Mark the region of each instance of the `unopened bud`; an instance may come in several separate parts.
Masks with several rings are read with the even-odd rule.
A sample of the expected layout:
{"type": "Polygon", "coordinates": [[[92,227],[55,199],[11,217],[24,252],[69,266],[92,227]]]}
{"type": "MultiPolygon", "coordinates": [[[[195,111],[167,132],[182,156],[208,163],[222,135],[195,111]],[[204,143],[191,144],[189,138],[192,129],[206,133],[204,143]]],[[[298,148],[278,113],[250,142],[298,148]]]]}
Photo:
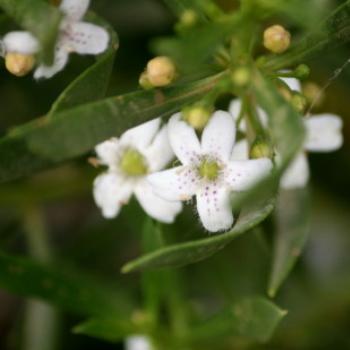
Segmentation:
{"type": "Polygon", "coordinates": [[[297,93],[294,93],[291,99],[291,103],[294,108],[299,112],[302,113],[305,111],[307,104],[307,99],[302,94],[295,92],[297,93]]]}
{"type": "Polygon", "coordinates": [[[265,48],[274,53],[283,53],[289,48],[291,40],[291,36],[289,32],[283,27],[279,25],[273,25],[265,30],[264,33],[264,44],[265,48]]]}
{"type": "Polygon", "coordinates": [[[322,103],[324,99],[324,94],[321,88],[315,83],[311,82],[308,82],[303,85],[303,93],[307,100],[309,104],[313,104],[314,106],[319,107],[322,103]]]}
{"type": "Polygon", "coordinates": [[[294,74],[295,72],[295,77],[300,80],[305,80],[310,74],[310,69],[307,65],[303,64],[301,64],[295,69],[294,74]]]}
{"type": "Polygon", "coordinates": [[[160,87],[168,85],[175,79],[176,73],[176,69],[175,65],[171,59],[165,56],[160,56],[153,59],[148,62],[146,70],[147,78],[150,83],[153,87],[160,87]]]}
{"type": "Polygon", "coordinates": [[[32,55],[28,55],[17,53],[8,53],[5,57],[5,65],[7,70],[12,74],[19,77],[25,76],[27,74],[33,69],[35,62],[35,57],[32,55]]]}
{"type": "Polygon", "coordinates": [[[211,116],[212,112],[212,110],[203,106],[197,105],[199,106],[194,106],[186,107],[183,111],[183,119],[195,129],[199,131],[203,130],[204,128],[207,124],[211,116]]]}
{"type": "Polygon", "coordinates": [[[197,23],[198,17],[197,13],[194,10],[188,9],[182,13],[180,17],[180,21],[179,21],[182,27],[191,27],[197,23]]]}
{"type": "Polygon", "coordinates": [[[260,138],[257,138],[254,142],[251,148],[250,153],[250,157],[251,159],[268,158],[272,158],[273,154],[272,148],[270,146],[266,141],[260,138]]]}
{"type": "Polygon", "coordinates": [[[231,77],[234,84],[239,87],[244,87],[248,85],[251,79],[251,73],[249,69],[245,67],[240,67],[236,69],[235,69],[232,74],[231,77]]]}
{"type": "Polygon", "coordinates": [[[140,76],[139,80],[139,84],[143,89],[148,90],[153,88],[153,86],[150,82],[148,78],[147,73],[144,71],[140,76]]]}

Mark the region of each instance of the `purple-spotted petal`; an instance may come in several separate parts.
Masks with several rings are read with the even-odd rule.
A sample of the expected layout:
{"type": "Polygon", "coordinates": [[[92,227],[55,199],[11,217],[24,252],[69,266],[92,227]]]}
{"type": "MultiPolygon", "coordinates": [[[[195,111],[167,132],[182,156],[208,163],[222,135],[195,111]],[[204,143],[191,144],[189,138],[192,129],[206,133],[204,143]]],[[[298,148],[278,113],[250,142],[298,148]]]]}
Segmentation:
{"type": "Polygon", "coordinates": [[[233,191],[244,191],[250,188],[260,180],[264,177],[267,176],[272,169],[272,163],[270,159],[266,158],[262,158],[260,159],[249,160],[241,161],[231,161],[225,170],[225,182],[230,186],[233,191]]]}
{"type": "Polygon", "coordinates": [[[200,153],[200,144],[197,136],[194,129],[186,122],[181,119],[181,113],[177,113],[170,118],[168,125],[168,130],[169,140],[172,148],[175,154],[182,164],[187,165],[193,163],[197,158],[200,153]]]}
{"type": "Polygon", "coordinates": [[[211,232],[215,232],[227,230],[233,225],[233,215],[230,200],[230,189],[220,186],[219,186],[214,183],[210,183],[202,187],[198,192],[196,196],[197,204],[197,208],[200,219],[203,225],[207,230],[211,232]]]}
{"type": "Polygon", "coordinates": [[[90,4],[90,0],[63,0],[61,3],[60,8],[61,10],[69,20],[74,21],[78,21],[83,18],[90,4]]]}
{"type": "Polygon", "coordinates": [[[77,22],[69,25],[69,31],[63,35],[63,44],[65,48],[68,52],[75,52],[83,55],[88,54],[96,55],[102,53],[107,49],[109,40],[109,35],[107,31],[103,28],[94,24],[82,22],[77,22]]]}
{"type": "Polygon", "coordinates": [[[198,176],[196,171],[186,166],[180,166],[175,168],[151,174],[147,178],[152,187],[154,192],[158,195],[167,200],[174,201],[182,201],[189,200],[195,193],[197,189],[199,180],[198,176]]]}
{"type": "Polygon", "coordinates": [[[306,150],[314,152],[327,152],[334,151],[338,149],[342,146],[343,142],[342,127],[343,123],[341,118],[335,115],[329,114],[324,114],[320,115],[315,115],[305,119],[304,123],[305,123],[307,133],[305,145],[304,146],[306,150]]]}
{"type": "Polygon", "coordinates": [[[112,173],[106,173],[97,177],[94,182],[93,194],[97,206],[101,208],[103,216],[106,218],[113,218],[117,216],[122,206],[128,202],[132,194],[132,185],[124,180],[120,177],[112,173]]]}
{"type": "Polygon", "coordinates": [[[213,115],[206,126],[203,132],[201,140],[201,149],[203,154],[210,154],[221,159],[221,160],[225,161],[229,160],[235,140],[236,130],[235,123],[233,118],[228,112],[220,111],[216,111],[213,115]]]}
{"type": "Polygon", "coordinates": [[[143,209],[148,215],[157,220],[164,223],[173,223],[177,215],[181,212],[182,208],[181,202],[177,201],[168,201],[160,197],[154,193],[152,188],[150,184],[145,180],[138,184],[135,190],[135,195],[143,209]]]}

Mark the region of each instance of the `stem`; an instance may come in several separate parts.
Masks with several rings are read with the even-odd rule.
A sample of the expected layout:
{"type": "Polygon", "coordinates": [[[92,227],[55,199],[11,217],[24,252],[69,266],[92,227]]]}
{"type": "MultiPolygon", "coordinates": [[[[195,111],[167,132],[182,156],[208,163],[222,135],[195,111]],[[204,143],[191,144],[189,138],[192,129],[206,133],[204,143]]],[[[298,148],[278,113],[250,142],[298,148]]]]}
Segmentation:
{"type": "MultiPolygon", "coordinates": [[[[59,320],[58,311],[51,306],[43,302],[35,300],[28,300],[26,304],[24,319],[24,324],[22,346],[22,350],[52,350],[56,348],[59,320]]],[[[26,235],[29,254],[35,259],[43,263],[49,262],[51,258],[51,253],[49,248],[48,235],[42,212],[40,208],[34,205],[24,209],[23,216],[23,224],[26,235]]]]}

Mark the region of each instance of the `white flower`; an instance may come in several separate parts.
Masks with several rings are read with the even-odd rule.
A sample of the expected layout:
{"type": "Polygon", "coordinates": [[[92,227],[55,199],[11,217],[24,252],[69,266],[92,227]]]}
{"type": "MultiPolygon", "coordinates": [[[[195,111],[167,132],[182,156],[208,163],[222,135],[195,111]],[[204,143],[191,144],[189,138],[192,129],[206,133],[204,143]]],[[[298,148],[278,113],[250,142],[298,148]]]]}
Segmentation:
{"type": "Polygon", "coordinates": [[[26,55],[32,55],[37,53],[39,49],[39,44],[37,40],[31,33],[24,31],[14,31],[5,35],[2,40],[1,51],[1,56],[5,57],[9,53],[18,53],[26,55]]]}
{"type": "Polygon", "coordinates": [[[337,150],[342,146],[343,138],[341,130],[342,128],[342,121],[340,117],[330,114],[323,114],[319,115],[314,115],[304,119],[304,123],[306,130],[306,139],[303,146],[303,150],[299,152],[295,158],[291,163],[283,175],[281,181],[281,187],[285,189],[290,189],[303,187],[307,184],[309,177],[309,167],[306,152],[329,152],[337,150]]]}
{"type": "Polygon", "coordinates": [[[141,335],[135,335],[127,338],[125,342],[125,350],[152,350],[152,347],[149,338],[145,336],[141,335]]]}
{"type": "Polygon", "coordinates": [[[97,177],[94,183],[94,197],[97,204],[102,210],[103,216],[107,218],[112,218],[117,216],[122,206],[128,202],[133,193],[146,213],[152,217],[162,222],[168,223],[172,223],[176,215],[181,211],[182,207],[181,202],[170,202],[165,200],[154,194],[150,185],[146,180],[147,174],[163,169],[171,160],[174,155],[169,144],[167,130],[167,126],[163,126],[159,131],[161,120],[158,118],[126,131],[119,139],[113,138],[98,145],[95,149],[101,164],[108,166],[108,171],[97,177]]]}
{"type": "Polygon", "coordinates": [[[196,196],[198,213],[204,226],[208,231],[215,232],[229,229],[234,222],[230,200],[231,191],[241,191],[246,190],[272,169],[272,162],[268,159],[232,161],[231,157],[234,144],[236,130],[234,120],[229,113],[222,111],[216,111],[203,131],[200,143],[195,131],[191,126],[181,119],[181,114],[175,114],[169,121],[168,128],[170,143],[176,155],[183,165],[167,170],[149,175],[148,178],[156,193],[168,200],[188,200],[194,195],[196,196]]]}

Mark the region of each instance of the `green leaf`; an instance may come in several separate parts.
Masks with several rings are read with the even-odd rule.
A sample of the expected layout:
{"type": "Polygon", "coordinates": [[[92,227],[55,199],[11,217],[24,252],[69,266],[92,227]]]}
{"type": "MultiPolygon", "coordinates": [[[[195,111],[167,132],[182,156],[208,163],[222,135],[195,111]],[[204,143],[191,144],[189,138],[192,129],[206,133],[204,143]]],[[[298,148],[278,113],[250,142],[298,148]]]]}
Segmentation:
{"type": "Polygon", "coordinates": [[[308,193],[306,189],[297,189],[293,190],[281,190],[277,202],[276,211],[277,231],[275,235],[274,249],[272,265],[272,269],[269,282],[268,293],[271,297],[274,297],[279,288],[293,267],[296,261],[300,255],[307,239],[309,231],[309,208],[308,193]]]}
{"type": "Polygon", "coordinates": [[[75,272],[65,272],[66,269],[49,267],[43,266],[31,260],[0,253],[0,287],[5,289],[15,294],[30,298],[42,299],[58,306],[65,310],[72,311],[80,314],[93,315],[99,315],[102,317],[108,317],[112,314],[117,314],[129,312],[130,304],[128,297],[117,290],[84,276],[84,274],[75,272]]]}
{"type": "Polygon", "coordinates": [[[15,129],[7,136],[0,140],[0,182],[11,180],[24,176],[66,160],[79,156],[89,151],[97,144],[113,136],[117,136],[127,129],[138,124],[157,117],[167,116],[177,111],[187,104],[194,102],[213,88],[222,75],[220,74],[195,83],[171,87],[163,90],[139,91],[116,97],[109,98],[63,111],[50,118],[40,118],[15,129]]]}
{"type": "Polygon", "coordinates": [[[47,117],[55,117],[58,112],[86,103],[96,101],[104,97],[106,94],[107,89],[114,62],[116,51],[119,45],[117,34],[107,23],[96,16],[91,15],[88,16],[88,20],[104,27],[107,29],[110,35],[110,42],[108,50],[101,55],[99,55],[95,63],[86,70],[63,91],[53,105],[47,117]]]}
{"type": "Polygon", "coordinates": [[[232,230],[226,233],[214,235],[208,238],[188,242],[184,243],[171,245],[148,254],[128,263],[122,268],[122,272],[127,273],[139,270],[143,270],[152,268],[182,266],[200,261],[209,257],[222,249],[236,237],[248,231],[261,222],[270,214],[274,207],[272,202],[265,203],[265,205],[259,202],[252,208],[243,210],[232,230]]]}
{"type": "Polygon", "coordinates": [[[249,297],[235,303],[221,312],[214,316],[209,320],[191,330],[191,339],[196,342],[210,341],[227,336],[241,337],[260,342],[266,342],[270,339],[278,325],[287,312],[279,308],[267,299],[260,297],[249,297]]]}
{"type": "Polygon", "coordinates": [[[73,328],[73,332],[77,334],[82,334],[97,338],[102,339],[109,342],[119,342],[124,339],[128,336],[132,334],[136,334],[140,333],[136,326],[131,322],[127,320],[123,320],[115,318],[108,318],[104,319],[97,318],[91,319],[73,328]]]}
{"type": "Polygon", "coordinates": [[[53,62],[53,54],[59,27],[62,16],[61,12],[53,6],[49,5],[46,1],[42,0],[0,0],[0,7],[11,17],[16,21],[18,25],[32,33],[39,41],[41,45],[41,50],[42,60],[49,65],[53,62]]]}
{"type": "Polygon", "coordinates": [[[318,27],[316,26],[315,30],[306,36],[300,41],[296,42],[294,46],[285,54],[272,57],[267,60],[265,66],[266,68],[274,70],[284,69],[288,66],[295,65],[301,63],[307,59],[323,50],[327,49],[329,50],[341,44],[348,42],[350,39],[350,0],[348,0],[337,8],[327,19],[320,23],[318,27]]]}

